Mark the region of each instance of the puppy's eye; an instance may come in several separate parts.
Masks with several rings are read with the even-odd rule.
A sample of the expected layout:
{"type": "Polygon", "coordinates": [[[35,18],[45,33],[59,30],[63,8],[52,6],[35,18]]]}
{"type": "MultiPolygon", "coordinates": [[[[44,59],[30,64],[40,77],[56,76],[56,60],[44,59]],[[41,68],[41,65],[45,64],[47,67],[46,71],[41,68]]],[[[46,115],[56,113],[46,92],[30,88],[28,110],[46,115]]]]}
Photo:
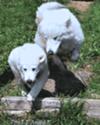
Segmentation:
{"type": "Polygon", "coordinates": [[[45,58],[45,56],[43,55],[39,57],[39,61],[40,63],[44,62],[45,58]]]}
{"type": "Polygon", "coordinates": [[[27,69],[25,68],[22,70],[27,71],[27,69]]]}
{"type": "Polygon", "coordinates": [[[32,68],[32,71],[35,71],[35,68],[32,68]]]}
{"type": "Polygon", "coordinates": [[[57,36],[52,39],[57,40],[57,36]]]}
{"type": "Polygon", "coordinates": [[[42,56],[38,59],[40,60],[44,57],[42,56]]]}

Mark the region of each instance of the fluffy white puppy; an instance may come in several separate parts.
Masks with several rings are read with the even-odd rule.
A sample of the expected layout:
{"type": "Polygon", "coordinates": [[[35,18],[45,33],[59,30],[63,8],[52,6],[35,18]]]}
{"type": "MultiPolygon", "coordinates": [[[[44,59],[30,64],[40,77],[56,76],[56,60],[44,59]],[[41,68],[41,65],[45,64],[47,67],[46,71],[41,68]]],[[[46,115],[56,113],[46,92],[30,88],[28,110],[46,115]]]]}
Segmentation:
{"type": "Polygon", "coordinates": [[[45,3],[38,8],[36,15],[37,30],[34,41],[47,50],[47,52],[52,51],[54,53],[58,53],[59,49],[58,49],[59,47],[61,51],[59,52],[66,53],[70,53],[71,55],[71,59],[73,60],[77,60],[79,56],[80,47],[84,40],[84,35],[80,24],[77,18],[66,8],[62,5],[56,2],[47,2],[49,3],[45,3]]]}
{"type": "MultiPolygon", "coordinates": [[[[36,44],[27,43],[23,45],[16,48],[12,50],[9,56],[8,61],[9,64],[11,69],[14,74],[17,81],[17,83],[19,83],[26,88],[27,95],[27,99],[30,100],[34,100],[36,98],[40,91],[43,87],[48,78],[48,70],[47,59],[46,55],[44,51],[40,46],[36,44]]],[[[24,92],[23,90],[22,92],[24,92]]]]}

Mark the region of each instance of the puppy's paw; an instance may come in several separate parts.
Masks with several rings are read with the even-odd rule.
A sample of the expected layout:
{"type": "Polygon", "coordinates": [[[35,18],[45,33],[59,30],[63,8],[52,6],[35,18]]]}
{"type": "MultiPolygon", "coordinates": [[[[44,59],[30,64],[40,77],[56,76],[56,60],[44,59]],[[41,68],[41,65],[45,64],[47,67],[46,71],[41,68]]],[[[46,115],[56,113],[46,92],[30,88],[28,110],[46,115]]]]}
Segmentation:
{"type": "Polygon", "coordinates": [[[27,96],[27,100],[30,101],[34,101],[34,99],[29,93],[27,96]]]}
{"type": "Polygon", "coordinates": [[[22,90],[21,93],[22,96],[26,96],[28,94],[26,92],[22,90]]]}

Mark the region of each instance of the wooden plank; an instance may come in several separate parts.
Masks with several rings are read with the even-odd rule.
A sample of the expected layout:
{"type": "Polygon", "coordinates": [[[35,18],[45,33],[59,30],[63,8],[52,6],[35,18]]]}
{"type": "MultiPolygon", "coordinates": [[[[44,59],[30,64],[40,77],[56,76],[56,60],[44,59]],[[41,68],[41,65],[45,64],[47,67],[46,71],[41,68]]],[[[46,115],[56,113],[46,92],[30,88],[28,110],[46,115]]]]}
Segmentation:
{"type": "Polygon", "coordinates": [[[22,117],[26,115],[28,115],[26,114],[30,111],[26,110],[28,111],[24,110],[4,110],[3,113],[5,113],[9,115],[10,116],[14,115],[18,117],[22,117]]]}
{"type": "Polygon", "coordinates": [[[85,112],[86,110],[86,115],[91,118],[95,118],[100,119],[100,100],[96,99],[87,99],[86,101],[85,99],[84,108],[85,112]]]}
{"type": "MultiPolygon", "coordinates": [[[[56,112],[55,114],[59,113],[59,110],[62,105],[66,103],[66,105],[69,101],[74,104],[74,103],[79,102],[80,104],[80,102],[84,103],[84,107],[83,110],[86,114],[88,117],[93,118],[99,118],[100,120],[100,100],[98,99],[88,99],[72,98],[73,99],[69,98],[56,98],[53,97],[49,98],[45,98],[40,101],[36,101],[35,104],[36,105],[40,105],[39,110],[35,113],[38,114],[42,114],[42,116],[49,116],[49,114],[54,114],[54,109],[56,112]]],[[[19,114],[23,114],[23,112],[30,112],[32,107],[32,102],[27,101],[26,97],[5,97],[1,99],[2,104],[6,106],[5,107],[4,112],[8,113],[9,111],[9,114],[15,114],[15,115],[19,114]],[[18,112],[15,112],[16,111],[18,112]]]]}
{"type": "Polygon", "coordinates": [[[39,118],[48,118],[52,116],[52,117],[56,117],[58,114],[60,110],[59,108],[46,108],[42,109],[36,111],[36,116],[39,118]]]}
{"type": "Polygon", "coordinates": [[[32,103],[31,101],[27,101],[27,98],[26,97],[18,96],[7,96],[9,97],[5,97],[1,98],[1,103],[4,104],[5,109],[8,110],[25,110],[23,111],[27,110],[25,111],[31,111],[32,103]]]}

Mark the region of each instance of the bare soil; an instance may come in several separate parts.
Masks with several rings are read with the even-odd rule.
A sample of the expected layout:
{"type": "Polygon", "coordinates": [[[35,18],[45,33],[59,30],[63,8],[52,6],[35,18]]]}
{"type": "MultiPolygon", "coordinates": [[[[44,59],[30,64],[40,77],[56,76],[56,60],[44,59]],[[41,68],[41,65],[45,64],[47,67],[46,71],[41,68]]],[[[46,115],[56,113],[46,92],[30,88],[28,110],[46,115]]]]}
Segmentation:
{"type": "Polygon", "coordinates": [[[66,6],[71,7],[72,7],[80,11],[84,12],[88,10],[90,6],[93,2],[94,1],[70,1],[68,5],[66,6]]]}

